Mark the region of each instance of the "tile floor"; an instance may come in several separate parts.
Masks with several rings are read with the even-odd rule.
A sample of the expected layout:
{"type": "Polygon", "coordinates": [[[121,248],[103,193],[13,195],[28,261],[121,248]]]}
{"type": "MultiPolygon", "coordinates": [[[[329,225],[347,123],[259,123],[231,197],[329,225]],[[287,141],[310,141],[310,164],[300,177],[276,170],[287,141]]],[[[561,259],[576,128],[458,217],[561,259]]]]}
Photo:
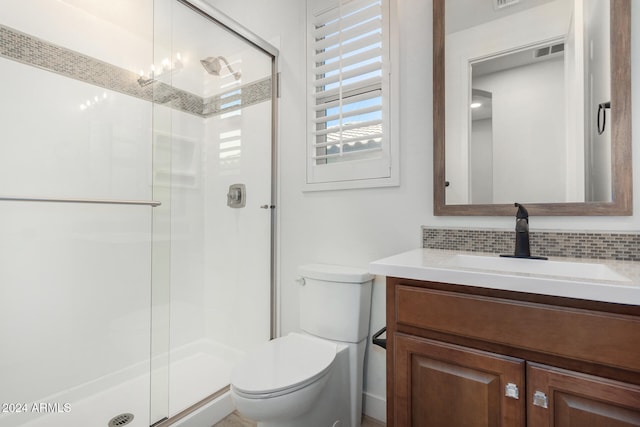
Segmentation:
{"type": "MultiPolygon", "coordinates": [[[[234,412],[226,418],[221,421],[212,427],[255,427],[256,423],[245,419],[241,417],[241,416],[234,412]]],[[[384,427],[385,424],[373,419],[369,417],[365,417],[362,423],[362,427],[384,427]]]]}

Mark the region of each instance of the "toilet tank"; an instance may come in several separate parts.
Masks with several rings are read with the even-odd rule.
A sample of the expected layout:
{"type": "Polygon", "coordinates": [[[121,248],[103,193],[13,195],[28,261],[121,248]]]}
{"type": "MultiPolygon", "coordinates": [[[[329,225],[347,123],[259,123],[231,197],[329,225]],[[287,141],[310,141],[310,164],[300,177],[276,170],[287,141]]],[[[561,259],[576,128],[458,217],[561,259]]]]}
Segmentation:
{"type": "Polygon", "coordinates": [[[309,333],[327,339],[338,341],[357,343],[366,338],[369,331],[372,285],[373,275],[362,269],[342,266],[322,264],[311,264],[299,266],[300,284],[300,328],[309,333]]]}

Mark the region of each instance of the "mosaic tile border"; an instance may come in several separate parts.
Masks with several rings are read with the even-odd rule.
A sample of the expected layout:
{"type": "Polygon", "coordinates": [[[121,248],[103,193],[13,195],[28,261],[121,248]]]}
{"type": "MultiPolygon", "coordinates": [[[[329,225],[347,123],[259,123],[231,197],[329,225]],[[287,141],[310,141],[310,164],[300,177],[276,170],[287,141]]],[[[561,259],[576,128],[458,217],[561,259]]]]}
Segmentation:
{"type": "MultiPolygon", "coordinates": [[[[640,234],[622,233],[559,232],[551,231],[531,231],[530,236],[531,255],[554,257],[564,257],[636,261],[640,261],[640,234]]],[[[422,226],[423,248],[496,253],[513,253],[515,246],[515,231],[510,231],[483,229],[457,228],[440,228],[422,226]]]]}
{"type": "Polygon", "coordinates": [[[272,98],[272,82],[270,77],[254,82],[215,96],[204,98],[158,81],[142,87],[138,83],[138,74],[94,58],[48,42],[5,26],[0,25],[0,57],[12,60],[65,76],[73,79],[159,104],[166,105],[174,109],[206,118],[237,110],[272,98]]]}
{"type": "Polygon", "coordinates": [[[253,83],[228,92],[224,94],[207,98],[203,100],[203,106],[201,114],[205,117],[227,113],[265,101],[271,100],[272,90],[272,79],[268,77],[253,83]]]}

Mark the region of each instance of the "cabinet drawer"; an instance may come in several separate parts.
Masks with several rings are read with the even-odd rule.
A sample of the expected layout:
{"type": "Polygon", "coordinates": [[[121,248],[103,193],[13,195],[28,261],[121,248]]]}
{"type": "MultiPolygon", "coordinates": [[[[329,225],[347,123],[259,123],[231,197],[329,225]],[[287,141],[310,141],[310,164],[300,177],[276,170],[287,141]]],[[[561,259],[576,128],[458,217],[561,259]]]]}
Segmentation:
{"type": "Polygon", "coordinates": [[[640,340],[640,320],[632,316],[510,300],[399,285],[395,289],[395,321],[399,324],[422,328],[529,350],[581,360],[640,372],[640,352],[637,345],[640,340]]]}

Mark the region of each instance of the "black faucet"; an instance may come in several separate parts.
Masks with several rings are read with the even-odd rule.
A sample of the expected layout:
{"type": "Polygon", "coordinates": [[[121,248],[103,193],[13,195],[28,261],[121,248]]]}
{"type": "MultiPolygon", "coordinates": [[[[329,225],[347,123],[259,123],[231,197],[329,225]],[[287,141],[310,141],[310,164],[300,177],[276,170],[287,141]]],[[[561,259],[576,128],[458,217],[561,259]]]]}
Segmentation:
{"type": "Polygon", "coordinates": [[[531,257],[529,235],[529,227],[528,212],[524,206],[518,203],[515,203],[515,207],[519,207],[516,216],[516,224],[515,229],[516,233],[515,242],[515,251],[514,256],[520,258],[527,258],[531,257]]]}
{"type": "Polygon", "coordinates": [[[499,255],[502,257],[538,259],[546,260],[546,257],[532,256],[530,250],[529,227],[529,216],[528,212],[524,206],[515,202],[514,206],[518,208],[516,215],[516,223],[515,230],[516,234],[515,239],[515,250],[514,255],[499,255]]]}

